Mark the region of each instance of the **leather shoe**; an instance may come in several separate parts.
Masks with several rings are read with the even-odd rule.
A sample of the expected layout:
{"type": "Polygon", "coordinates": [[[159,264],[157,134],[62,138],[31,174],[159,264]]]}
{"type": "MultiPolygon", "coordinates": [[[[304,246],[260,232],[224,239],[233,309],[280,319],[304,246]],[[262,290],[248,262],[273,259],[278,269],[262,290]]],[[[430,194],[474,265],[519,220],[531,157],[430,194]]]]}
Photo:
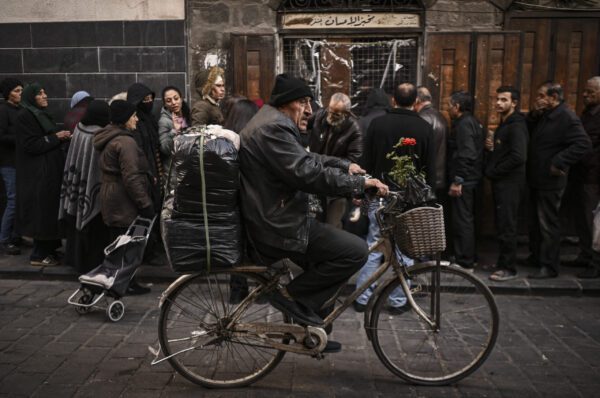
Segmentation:
{"type": "Polygon", "coordinates": [[[597,268],[592,266],[589,266],[583,271],[577,274],[577,277],[581,279],[588,279],[599,278],[600,276],[600,269],[597,268]]]}
{"type": "Polygon", "coordinates": [[[336,341],[328,340],[326,345],[322,352],[323,353],[337,353],[341,351],[342,349],[342,344],[336,341]]]}
{"type": "Polygon", "coordinates": [[[284,296],[277,290],[268,295],[268,300],[272,306],[289,315],[299,324],[319,327],[323,325],[323,319],[318,316],[313,310],[298,302],[289,299],[284,296]]]}
{"type": "Polygon", "coordinates": [[[140,285],[135,279],[131,281],[126,291],[126,295],[128,296],[135,295],[141,295],[146,294],[151,292],[151,288],[140,285]]]}
{"type": "Polygon", "coordinates": [[[361,313],[365,312],[367,306],[356,301],[353,301],[353,307],[356,312],[361,313]]]}
{"type": "Polygon", "coordinates": [[[530,279],[545,279],[556,278],[558,275],[558,273],[548,267],[542,267],[537,272],[528,275],[529,280],[530,279]]]}

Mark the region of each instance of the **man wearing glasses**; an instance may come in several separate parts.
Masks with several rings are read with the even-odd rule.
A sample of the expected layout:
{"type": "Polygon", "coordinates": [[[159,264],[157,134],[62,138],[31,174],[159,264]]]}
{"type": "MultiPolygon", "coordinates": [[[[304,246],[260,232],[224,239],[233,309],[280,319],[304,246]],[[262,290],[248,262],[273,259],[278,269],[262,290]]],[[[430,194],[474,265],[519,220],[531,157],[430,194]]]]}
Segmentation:
{"type": "MultiPolygon", "coordinates": [[[[365,188],[375,187],[381,195],[387,194],[388,187],[376,179],[367,179],[358,175],[364,172],[358,165],[347,160],[306,151],[300,143],[300,131],[306,130],[308,120],[312,113],[310,101],[313,95],[305,81],[283,74],[277,76],[269,103],[262,108],[241,132],[241,146],[239,155],[241,176],[241,202],[245,225],[250,242],[256,251],[259,262],[268,264],[284,258],[289,258],[303,268],[304,272],[285,286],[270,294],[269,300],[273,306],[287,313],[301,324],[319,326],[324,322],[318,314],[326,303],[364,262],[367,256],[367,247],[364,241],[358,237],[330,225],[318,222],[309,211],[309,193],[331,196],[363,193],[365,188]]],[[[331,343],[326,350],[333,352],[340,350],[340,345],[331,343]]]]}

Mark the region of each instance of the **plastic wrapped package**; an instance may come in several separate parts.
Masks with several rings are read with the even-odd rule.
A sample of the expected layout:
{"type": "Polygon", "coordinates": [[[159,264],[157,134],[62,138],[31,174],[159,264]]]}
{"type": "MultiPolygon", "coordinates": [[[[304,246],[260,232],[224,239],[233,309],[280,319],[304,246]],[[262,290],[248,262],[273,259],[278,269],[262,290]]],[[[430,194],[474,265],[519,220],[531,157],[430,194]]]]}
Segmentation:
{"type": "Polygon", "coordinates": [[[161,231],[169,263],[174,271],[180,273],[202,272],[210,269],[231,267],[241,262],[243,257],[243,243],[241,219],[238,203],[239,199],[239,174],[238,151],[236,144],[229,138],[212,134],[218,126],[209,126],[198,133],[176,136],[166,196],[161,216],[161,231]],[[206,201],[203,201],[203,188],[206,201]],[[202,138],[204,145],[200,147],[202,138]]]}

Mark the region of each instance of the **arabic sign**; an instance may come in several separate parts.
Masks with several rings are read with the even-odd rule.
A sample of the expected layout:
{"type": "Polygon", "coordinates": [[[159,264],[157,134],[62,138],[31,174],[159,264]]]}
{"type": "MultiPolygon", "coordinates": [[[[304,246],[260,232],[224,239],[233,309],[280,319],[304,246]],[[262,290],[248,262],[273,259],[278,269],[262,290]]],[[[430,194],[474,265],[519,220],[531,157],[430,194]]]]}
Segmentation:
{"type": "Polygon", "coordinates": [[[283,14],[282,27],[285,29],[320,29],[369,28],[420,28],[420,19],[418,14],[378,13],[354,13],[332,14],[302,13],[296,13],[292,14],[283,14]]]}

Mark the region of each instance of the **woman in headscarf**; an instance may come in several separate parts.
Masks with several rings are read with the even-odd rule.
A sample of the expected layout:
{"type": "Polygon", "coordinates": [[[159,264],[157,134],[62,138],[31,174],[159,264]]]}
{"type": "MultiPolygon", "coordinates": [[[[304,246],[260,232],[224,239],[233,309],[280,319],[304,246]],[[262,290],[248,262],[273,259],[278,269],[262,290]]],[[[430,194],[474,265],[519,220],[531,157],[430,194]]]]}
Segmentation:
{"type": "Polygon", "coordinates": [[[75,129],[69,148],[63,174],[59,215],[59,219],[63,220],[67,239],[65,263],[75,268],[81,274],[86,273],[101,263],[104,257],[104,248],[110,243],[108,230],[101,217],[99,195],[101,184],[101,172],[98,161],[99,153],[94,149],[93,144],[94,135],[110,123],[110,111],[109,106],[105,101],[93,100],[75,129]]]}
{"type": "Polygon", "coordinates": [[[59,264],[56,249],[60,247],[62,234],[59,227],[58,216],[60,193],[65,157],[65,151],[60,147],[70,139],[71,133],[65,130],[60,130],[46,111],[48,104],[46,92],[40,84],[34,83],[24,88],[21,104],[23,108],[19,113],[17,119],[16,163],[17,179],[17,211],[18,223],[21,233],[34,239],[33,249],[29,259],[32,266],[50,266],[59,264]]]}
{"type": "Polygon", "coordinates": [[[73,133],[77,125],[80,121],[84,115],[89,105],[94,98],[86,91],[77,91],[72,97],[70,104],[70,109],[65,116],[64,121],[64,127],[73,133]]]}
{"type": "Polygon", "coordinates": [[[190,112],[190,108],[184,100],[179,89],[173,86],[168,86],[163,89],[162,94],[163,106],[158,123],[159,132],[160,148],[164,160],[164,171],[168,172],[171,155],[173,148],[173,140],[175,136],[181,134],[183,130],[191,126],[190,112]]]}

